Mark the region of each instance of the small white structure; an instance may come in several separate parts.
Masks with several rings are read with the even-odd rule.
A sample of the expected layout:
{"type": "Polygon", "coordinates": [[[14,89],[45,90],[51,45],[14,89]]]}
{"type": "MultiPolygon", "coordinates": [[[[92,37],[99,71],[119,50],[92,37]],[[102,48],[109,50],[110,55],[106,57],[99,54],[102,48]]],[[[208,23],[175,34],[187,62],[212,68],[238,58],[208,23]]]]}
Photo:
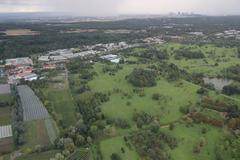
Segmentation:
{"type": "Polygon", "coordinates": [[[39,61],[46,62],[50,61],[49,56],[40,56],[38,59],[39,61]]]}
{"type": "Polygon", "coordinates": [[[26,81],[33,81],[38,79],[38,78],[37,74],[33,73],[28,75],[27,75],[22,78],[26,81]]]}
{"type": "Polygon", "coordinates": [[[12,135],[12,129],[11,125],[6,125],[8,126],[0,126],[0,139],[5,138],[12,137],[13,133],[12,135]]]}
{"type": "Polygon", "coordinates": [[[188,34],[192,35],[199,36],[204,36],[204,33],[202,32],[191,32],[188,34]]]}
{"type": "Polygon", "coordinates": [[[113,63],[119,63],[120,61],[120,57],[117,55],[110,54],[108,55],[102,56],[100,57],[101,59],[109,61],[113,63]]]}

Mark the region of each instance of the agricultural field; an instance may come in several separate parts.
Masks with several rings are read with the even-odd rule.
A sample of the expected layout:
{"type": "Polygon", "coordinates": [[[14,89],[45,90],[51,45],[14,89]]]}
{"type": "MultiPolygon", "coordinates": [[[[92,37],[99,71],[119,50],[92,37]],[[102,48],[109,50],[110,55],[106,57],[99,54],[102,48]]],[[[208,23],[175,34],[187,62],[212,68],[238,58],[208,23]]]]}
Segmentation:
{"type": "Polygon", "coordinates": [[[32,31],[28,29],[10,29],[12,30],[1,31],[0,33],[3,33],[7,36],[27,36],[38,35],[41,33],[34,31],[32,31]]]}
{"type": "Polygon", "coordinates": [[[44,107],[42,103],[34,93],[28,86],[18,86],[18,92],[20,96],[22,105],[23,107],[24,121],[29,121],[33,120],[49,118],[49,115],[47,111],[44,107]]]}
{"type": "Polygon", "coordinates": [[[12,111],[11,107],[3,107],[5,108],[0,108],[0,126],[5,125],[11,124],[11,115],[12,111]]]}
{"type": "Polygon", "coordinates": [[[7,94],[0,94],[0,102],[4,103],[4,105],[0,107],[0,126],[2,125],[6,125],[11,124],[12,118],[11,119],[12,111],[12,106],[10,106],[14,103],[13,101],[13,97],[11,95],[7,94]]]}
{"type": "Polygon", "coordinates": [[[24,138],[26,143],[21,148],[26,149],[31,148],[37,145],[48,146],[52,144],[53,144],[59,133],[59,132],[55,123],[51,117],[50,116],[47,110],[43,105],[39,98],[34,93],[31,88],[26,85],[22,85],[17,87],[18,94],[20,95],[21,103],[21,104],[23,108],[23,117],[25,130],[24,134],[24,138]]]}
{"type": "Polygon", "coordinates": [[[11,96],[10,86],[8,85],[0,85],[0,125],[0,155],[4,153],[6,153],[10,152],[14,149],[14,145],[12,129],[12,105],[14,104],[12,94],[11,96]]]}
{"type": "Polygon", "coordinates": [[[46,145],[46,146],[51,144],[47,129],[45,125],[45,124],[44,120],[35,120],[31,121],[25,122],[25,127],[26,129],[25,134],[26,144],[22,147],[25,148],[30,147],[38,145],[46,145]]]}
{"type": "Polygon", "coordinates": [[[20,157],[15,160],[47,160],[53,157],[54,157],[54,155],[59,151],[55,150],[51,150],[53,151],[48,151],[40,153],[35,153],[23,156],[20,157]]]}
{"type": "Polygon", "coordinates": [[[74,153],[67,158],[69,160],[92,160],[91,154],[88,150],[82,149],[77,149],[74,153]]]}
{"type": "Polygon", "coordinates": [[[14,141],[12,137],[10,137],[6,138],[0,139],[0,156],[7,153],[11,152],[14,148],[14,141]]]}

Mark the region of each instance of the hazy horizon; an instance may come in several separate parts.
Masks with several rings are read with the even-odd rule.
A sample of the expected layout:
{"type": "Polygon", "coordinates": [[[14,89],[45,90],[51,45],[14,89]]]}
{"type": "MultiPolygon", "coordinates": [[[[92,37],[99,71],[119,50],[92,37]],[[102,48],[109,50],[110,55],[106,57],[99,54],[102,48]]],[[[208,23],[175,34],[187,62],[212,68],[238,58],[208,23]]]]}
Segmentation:
{"type": "Polygon", "coordinates": [[[35,12],[39,12],[66,13],[74,15],[83,16],[107,16],[140,14],[167,14],[171,12],[182,12],[195,13],[209,15],[236,15],[240,14],[240,10],[238,8],[240,5],[240,0],[230,0],[226,1],[210,0],[212,1],[206,0],[117,0],[119,1],[113,0],[71,0],[43,0],[39,1],[33,0],[0,0],[0,13],[4,13],[35,12]]]}

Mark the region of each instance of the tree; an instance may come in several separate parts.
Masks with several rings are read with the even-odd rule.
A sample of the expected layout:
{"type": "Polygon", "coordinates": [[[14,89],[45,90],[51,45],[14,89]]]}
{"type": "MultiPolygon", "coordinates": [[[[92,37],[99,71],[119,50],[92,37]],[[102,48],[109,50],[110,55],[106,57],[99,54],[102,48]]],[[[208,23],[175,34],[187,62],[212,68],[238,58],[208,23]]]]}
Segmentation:
{"type": "Polygon", "coordinates": [[[239,47],[237,51],[238,57],[239,59],[240,57],[240,49],[239,47]]]}
{"type": "Polygon", "coordinates": [[[229,95],[240,94],[240,83],[234,82],[236,83],[230,83],[232,84],[223,87],[223,91],[221,91],[225,94],[229,95]]]}
{"type": "Polygon", "coordinates": [[[76,142],[75,142],[78,147],[79,147],[85,144],[85,138],[81,135],[78,134],[76,137],[76,142]]]}
{"type": "Polygon", "coordinates": [[[169,126],[169,130],[173,130],[175,127],[175,126],[172,122],[169,126]]]}
{"type": "Polygon", "coordinates": [[[161,96],[159,93],[155,93],[152,95],[152,99],[155,100],[159,100],[161,96]]]}
{"type": "Polygon", "coordinates": [[[121,158],[117,153],[113,153],[111,156],[111,160],[121,160],[121,158]]]}
{"type": "Polygon", "coordinates": [[[155,86],[156,84],[156,76],[155,72],[149,70],[145,70],[140,68],[138,69],[134,69],[133,71],[128,77],[129,82],[133,85],[137,87],[148,87],[155,86]]]}

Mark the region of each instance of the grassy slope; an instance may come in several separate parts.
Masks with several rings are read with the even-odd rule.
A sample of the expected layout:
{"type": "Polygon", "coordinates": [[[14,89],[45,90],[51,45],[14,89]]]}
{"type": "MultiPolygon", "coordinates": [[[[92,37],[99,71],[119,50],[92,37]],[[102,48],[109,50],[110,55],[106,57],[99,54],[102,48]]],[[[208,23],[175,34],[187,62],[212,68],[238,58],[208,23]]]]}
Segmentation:
{"type": "MultiPolygon", "coordinates": [[[[179,111],[179,107],[190,104],[194,105],[199,100],[196,91],[199,87],[199,86],[193,84],[182,80],[183,85],[179,85],[179,82],[172,82],[170,83],[163,79],[160,79],[156,87],[146,88],[144,92],[146,96],[142,97],[135,95],[131,98],[124,97],[122,93],[115,93],[110,96],[110,101],[102,105],[102,110],[106,116],[123,118],[129,121],[131,125],[135,125],[132,119],[132,114],[136,111],[144,111],[157,117],[159,117],[161,123],[165,123],[174,121],[180,118],[182,115],[179,111]],[[161,100],[158,102],[151,99],[152,93],[159,93],[168,97],[167,103],[161,100]],[[131,102],[130,106],[125,105],[127,101],[131,102]]],[[[214,154],[215,145],[220,141],[224,134],[224,130],[207,125],[194,125],[194,127],[187,127],[182,124],[177,124],[173,131],[169,131],[167,126],[164,130],[178,139],[179,144],[177,148],[170,152],[173,158],[173,159],[184,160],[186,159],[191,160],[215,159],[214,154]],[[193,146],[200,141],[201,138],[204,138],[206,142],[200,153],[195,155],[193,152],[193,146]],[[201,127],[206,127],[208,131],[204,136],[201,132],[201,127]]],[[[222,73],[223,70],[232,65],[239,63],[239,59],[236,58],[236,48],[219,48],[209,45],[200,47],[193,45],[191,50],[202,50],[206,56],[207,63],[203,60],[175,60],[172,55],[169,61],[176,64],[180,67],[192,72],[204,73],[210,76],[215,76],[222,73]],[[217,61],[218,66],[214,66],[217,61]]],[[[122,90],[126,93],[132,94],[133,86],[126,81],[125,76],[131,72],[133,68],[140,66],[135,65],[123,65],[123,70],[121,70],[114,76],[110,76],[107,74],[102,73],[102,64],[97,63],[95,66],[95,70],[98,74],[89,84],[92,90],[104,92],[110,91],[115,88],[118,88],[122,90]]],[[[108,159],[112,153],[121,153],[120,149],[124,143],[121,139],[121,137],[115,137],[100,142],[100,147],[102,154],[103,152],[104,159],[108,159]]],[[[179,44],[169,44],[159,47],[166,49],[170,55],[177,49],[182,46],[179,44]]],[[[203,112],[211,117],[220,117],[219,113],[214,111],[205,109],[203,112]]],[[[223,95],[219,95],[211,91],[210,96],[219,99],[227,99],[231,98],[223,95]]],[[[129,155],[121,155],[123,159],[127,159],[129,157],[134,160],[138,157],[131,157],[136,153],[129,153],[129,155]]],[[[136,49],[136,53],[142,50],[136,49]]],[[[77,82],[77,75],[75,77],[77,82]]]]}
{"type": "Polygon", "coordinates": [[[173,158],[173,159],[182,160],[192,160],[190,159],[198,160],[215,159],[214,150],[215,152],[215,146],[220,140],[223,136],[224,135],[224,131],[222,129],[218,128],[212,127],[208,125],[195,124],[194,127],[187,127],[182,124],[178,124],[173,131],[169,131],[166,127],[164,130],[178,139],[178,147],[170,152],[173,158]],[[204,138],[206,143],[204,145],[199,154],[197,154],[193,153],[193,146],[199,143],[200,139],[203,139],[204,138]],[[200,130],[204,127],[208,129],[206,130],[208,130],[206,134],[202,134],[200,130]]]}
{"type": "MultiPolygon", "coordinates": [[[[125,97],[120,93],[111,95],[110,101],[102,105],[102,109],[106,116],[123,118],[127,120],[132,124],[132,114],[136,111],[143,111],[161,118],[160,119],[160,123],[167,123],[178,119],[183,115],[179,111],[179,106],[186,105],[190,103],[195,103],[197,99],[197,95],[195,93],[198,87],[183,84],[181,87],[177,87],[177,83],[170,83],[163,79],[158,82],[157,87],[145,88],[145,92],[146,96],[142,97],[135,95],[129,99],[125,97]],[[152,93],[159,93],[171,99],[166,102],[162,101],[164,100],[156,101],[152,100],[152,93]],[[127,106],[126,103],[127,101],[131,102],[131,106],[127,106]]],[[[128,75],[132,71],[135,66],[128,65],[124,65],[124,68],[117,73],[116,76],[110,76],[106,74],[101,73],[101,65],[98,64],[96,67],[96,71],[98,72],[98,76],[92,81],[89,84],[93,90],[97,91],[101,91],[105,92],[113,89],[114,88],[121,88],[124,92],[131,93],[133,89],[132,85],[128,83],[124,76],[128,75]]]]}

